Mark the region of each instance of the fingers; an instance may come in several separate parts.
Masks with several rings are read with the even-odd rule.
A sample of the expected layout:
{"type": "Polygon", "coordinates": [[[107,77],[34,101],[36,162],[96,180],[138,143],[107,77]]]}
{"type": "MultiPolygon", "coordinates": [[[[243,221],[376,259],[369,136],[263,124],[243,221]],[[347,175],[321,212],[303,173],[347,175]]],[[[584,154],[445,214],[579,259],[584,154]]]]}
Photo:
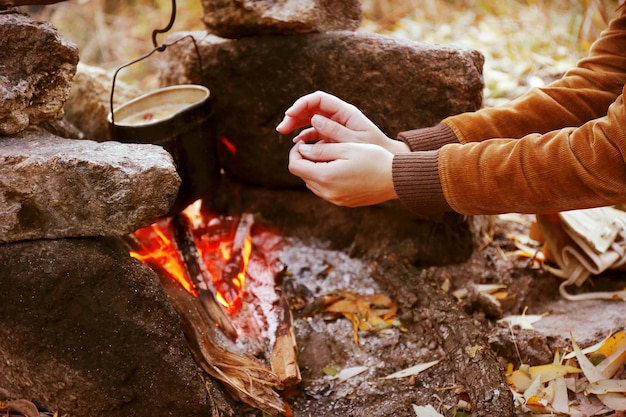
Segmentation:
{"type": "Polygon", "coordinates": [[[351,109],[353,106],[334,96],[321,91],[317,91],[304,96],[296,100],[293,105],[286,110],[284,118],[275,129],[282,134],[286,134],[298,128],[310,125],[311,119],[315,114],[320,114],[335,120],[340,123],[346,124],[350,117],[351,109]]]}

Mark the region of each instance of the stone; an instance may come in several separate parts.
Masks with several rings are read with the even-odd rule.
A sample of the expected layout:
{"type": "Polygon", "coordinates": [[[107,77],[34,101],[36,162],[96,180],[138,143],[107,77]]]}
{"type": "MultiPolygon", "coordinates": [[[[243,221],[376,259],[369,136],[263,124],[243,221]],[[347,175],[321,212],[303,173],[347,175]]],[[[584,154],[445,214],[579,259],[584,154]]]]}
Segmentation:
{"type": "Polygon", "coordinates": [[[237,38],[267,34],[295,34],[315,32],[324,32],[336,30],[355,30],[359,27],[362,17],[361,1],[357,0],[317,0],[311,1],[289,0],[246,0],[240,1],[218,0],[202,0],[203,12],[203,21],[210,32],[219,36],[229,38],[237,38]]]}
{"type": "Polygon", "coordinates": [[[135,87],[129,85],[118,79],[116,81],[114,90],[112,83],[113,75],[104,69],[79,63],[72,85],[70,96],[65,104],[65,118],[75,125],[79,126],[85,137],[98,141],[111,140],[111,135],[107,118],[111,110],[110,104],[113,91],[113,105],[116,107],[141,95],[142,91],[135,87]]]}
{"type": "Polygon", "coordinates": [[[123,144],[111,141],[100,143],[94,141],[57,138],[44,130],[33,127],[12,137],[0,138],[0,242],[11,242],[26,239],[123,235],[150,224],[168,211],[177,196],[180,180],[170,154],[157,145],[123,144]]]}
{"type": "Polygon", "coordinates": [[[12,135],[25,129],[30,125],[34,125],[47,121],[63,118],[63,106],[70,94],[71,85],[79,58],[77,46],[60,36],[56,29],[49,23],[37,21],[25,15],[17,13],[1,13],[0,18],[0,135],[12,135]]]}
{"type": "Polygon", "coordinates": [[[0,309],[0,321],[8,324],[0,327],[0,386],[21,398],[28,398],[42,408],[66,416],[108,417],[112,415],[142,417],[150,417],[156,415],[210,417],[217,401],[225,416],[234,416],[220,388],[206,377],[194,361],[180,326],[178,315],[162,291],[158,278],[149,268],[129,256],[128,251],[113,239],[93,238],[24,241],[0,245],[0,290],[4,296],[0,309]]]}
{"type": "Polygon", "coordinates": [[[201,83],[210,89],[213,103],[220,164],[227,173],[244,182],[269,187],[302,186],[301,180],[290,174],[287,169],[288,153],[292,145],[292,135],[282,136],[274,128],[282,119],[285,110],[301,95],[317,90],[325,90],[357,106],[391,138],[401,131],[433,125],[448,116],[481,108],[484,83],[482,75],[483,56],[478,51],[439,46],[381,35],[341,31],[336,32],[287,36],[261,36],[230,40],[198,32],[194,33],[200,53],[204,76],[199,77],[198,64],[192,42],[178,42],[169,52],[160,78],[163,85],[201,83]]]}

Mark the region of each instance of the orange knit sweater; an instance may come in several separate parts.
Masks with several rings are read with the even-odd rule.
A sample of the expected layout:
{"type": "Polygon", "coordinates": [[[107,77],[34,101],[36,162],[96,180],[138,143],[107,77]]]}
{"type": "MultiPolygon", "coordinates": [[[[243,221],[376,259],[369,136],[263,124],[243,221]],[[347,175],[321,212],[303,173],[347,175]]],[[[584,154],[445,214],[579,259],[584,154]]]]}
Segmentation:
{"type": "Polygon", "coordinates": [[[621,12],[591,47],[588,57],[582,60],[561,79],[543,88],[533,89],[507,105],[449,117],[434,127],[403,132],[398,136],[409,145],[412,152],[395,155],[393,165],[394,185],[399,198],[409,209],[422,214],[451,210],[464,214],[492,214],[512,212],[531,213],[552,213],[569,210],[626,203],[626,109],[622,97],[626,89],[626,7],[621,6],[621,12]]]}

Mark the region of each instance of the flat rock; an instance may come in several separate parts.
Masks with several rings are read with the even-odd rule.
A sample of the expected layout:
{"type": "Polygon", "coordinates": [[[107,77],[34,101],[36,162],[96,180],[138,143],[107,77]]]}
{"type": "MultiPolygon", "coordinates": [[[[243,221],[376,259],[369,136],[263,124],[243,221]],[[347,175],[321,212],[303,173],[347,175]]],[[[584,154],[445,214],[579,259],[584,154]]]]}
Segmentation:
{"type": "Polygon", "coordinates": [[[293,34],[339,30],[355,30],[359,27],[362,17],[361,1],[357,0],[317,0],[311,1],[289,0],[248,0],[240,1],[218,0],[202,0],[203,12],[203,21],[210,32],[226,38],[240,38],[245,36],[269,34],[293,34]]]}
{"type": "Polygon", "coordinates": [[[27,239],[122,235],[147,225],[166,213],[177,195],[180,180],[171,156],[161,147],[154,145],[124,144],[112,141],[100,143],[88,140],[63,139],[37,128],[31,128],[12,137],[0,138],[0,242],[9,242],[27,239]]]}
{"type": "MultiPolygon", "coordinates": [[[[0,305],[0,321],[11,324],[0,327],[0,386],[21,398],[28,398],[42,408],[66,416],[102,417],[117,416],[149,417],[153,415],[211,417],[215,401],[221,400],[221,410],[229,410],[223,396],[212,381],[204,378],[192,356],[180,327],[178,315],[163,293],[157,277],[149,268],[129,256],[127,249],[112,243],[113,239],[93,238],[24,241],[0,245],[0,290],[6,299],[0,305]]],[[[224,411],[224,416],[234,416],[224,411]]]]}
{"type": "Polygon", "coordinates": [[[112,92],[114,108],[142,94],[140,90],[117,79],[113,90],[112,85],[113,74],[103,69],[79,63],[72,85],[70,95],[64,106],[65,118],[75,126],[79,126],[85,137],[98,141],[110,140],[111,136],[107,119],[111,109],[110,105],[112,92]]]}

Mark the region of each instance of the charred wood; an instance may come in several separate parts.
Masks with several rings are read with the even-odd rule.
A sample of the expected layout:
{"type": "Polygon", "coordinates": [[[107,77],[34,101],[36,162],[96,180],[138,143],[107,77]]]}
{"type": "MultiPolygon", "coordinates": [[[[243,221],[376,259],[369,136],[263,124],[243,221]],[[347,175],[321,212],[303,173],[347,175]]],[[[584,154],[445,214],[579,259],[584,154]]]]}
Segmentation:
{"type": "Polygon", "coordinates": [[[246,240],[249,238],[252,227],[254,223],[254,218],[252,214],[248,213],[243,213],[238,223],[233,240],[231,251],[231,256],[222,272],[222,278],[219,282],[222,284],[219,289],[228,303],[237,307],[236,303],[240,302],[238,295],[242,285],[238,280],[238,275],[244,270],[244,256],[246,240]]]}
{"type": "Polygon", "coordinates": [[[190,226],[188,218],[183,214],[177,214],[172,220],[174,239],[174,243],[181,259],[182,259],[189,277],[192,281],[198,293],[198,297],[209,316],[218,327],[229,337],[233,340],[237,338],[237,332],[230,320],[220,305],[215,296],[213,281],[204,264],[196,246],[190,226]],[[203,288],[205,285],[207,289],[203,288]]]}
{"type": "Polygon", "coordinates": [[[276,340],[270,356],[270,361],[273,372],[276,374],[278,379],[277,388],[282,389],[293,386],[301,382],[302,378],[297,360],[297,353],[298,351],[292,312],[284,296],[280,298],[283,311],[283,317],[282,322],[278,327],[276,331],[276,340]]]}
{"type": "Polygon", "coordinates": [[[160,279],[166,295],[180,316],[182,329],[188,341],[191,350],[199,366],[211,376],[223,383],[233,397],[272,416],[282,415],[286,417],[294,417],[289,405],[274,390],[277,380],[276,375],[263,363],[253,357],[239,354],[227,348],[227,341],[216,328],[198,298],[190,294],[180,285],[163,271],[159,273],[160,267],[155,265],[154,269],[160,279]]]}

